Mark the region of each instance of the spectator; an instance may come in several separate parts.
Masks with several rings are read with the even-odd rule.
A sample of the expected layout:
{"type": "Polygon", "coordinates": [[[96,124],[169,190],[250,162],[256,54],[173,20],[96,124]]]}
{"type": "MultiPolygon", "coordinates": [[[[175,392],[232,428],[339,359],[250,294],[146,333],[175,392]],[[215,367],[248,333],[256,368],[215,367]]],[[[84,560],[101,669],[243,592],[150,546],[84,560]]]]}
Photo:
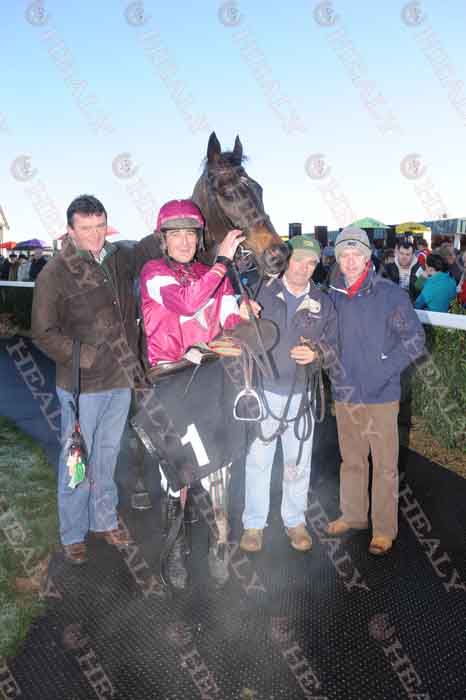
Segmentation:
{"type": "Polygon", "coordinates": [[[417,260],[423,270],[425,269],[425,267],[427,256],[431,254],[431,250],[429,249],[427,241],[423,237],[418,241],[417,256],[417,260]]]}
{"type": "Polygon", "coordinates": [[[455,281],[450,274],[446,271],[447,267],[445,260],[440,255],[432,254],[426,259],[426,270],[428,277],[415,304],[415,309],[426,309],[431,311],[444,312],[448,312],[450,304],[456,296],[456,285],[455,281]]]}
{"type": "Polygon", "coordinates": [[[0,270],[0,279],[3,280],[8,280],[9,266],[10,264],[8,258],[2,256],[2,260],[0,270]]]}
{"type": "Polygon", "coordinates": [[[413,242],[404,240],[396,244],[395,253],[395,262],[385,265],[383,276],[390,280],[409,293],[411,299],[414,300],[416,296],[415,283],[420,270],[420,265],[417,261],[414,251],[413,242]]]}
{"type": "Polygon", "coordinates": [[[386,248],[383,253],[382,262],[385,268],[386,265],[395,263],[395,252],[393,248],[386,248]]]}
{"type": "Polygon", "coordinates": [[[305,373],[297,373],[297,365],[305,366],[317,360],[319,350],[327,362],[338,350],[337,320],[334,307],[328,297],[312,283],[311,278],[320,257],[320,247],[318,241],[306,236],[294,236],[289,243],[292,252],[287,268],[282,277],[262,286],[258,298],[264,317],[275,322],[280,330],[280,340],[271,352],[279,379],[264,379],[264,395],[270,411],[261,424],[261,432],[252,442],[246,460],[245,505],[243,516],[244,531],[239,547],[246,552],[257,552],[262,549],[263,533],[269,515],[271,474],[278,438],[280,437],[283,454],[284,468],[282,491],[281,515],[291,546],[298,551],[305,552],[312,548],[312,539],[304,524],[311,467],[313,427],[309,431],[308,438],[301,443],[291,418],[297,415],[303,396],[305,373]]]}
{"type": "Polygon", "coordinates": [[[457,290],[458,294],[458,300],[460,304],[464,307],[466,307],[466,269],[465,271],[466,263],[466,251],[463,251],[462,256],[460,253],[460,258],[462,262],[462,266],[463,270],[462,275],[458,284],[457,290]]]}
{"type": "Polygon", "coordinates": [[[368,456],[371,451],[373,465],[372,486],[372,537],[369,547],[370,554],[383,555],[390,550],[398,532],[398,452],[399,440],[397,420],[399,409],[401,372],[423,353],[424,345],[424,331],[406,294],[398,287],[376,275],[370,262],[370,247],[366,232],[356,227],[348,227],[339,233],[335,246],[339,273],[329,293],[337,312],[340,343],[340,357],[331,374],[340,449],[342,460],[340,478],[340,507],[342,515],[327,525],[327,533],[332,536],[339,536],[353,529],[367,529],[369,505],[369,471],[368,456]]]}
{"type": "Polygon", "coordinates": [[[43,254],[42,249],[36,249],[33,253],[30,269],[29,275],[30,277],[30,281],[35,281],[37,277],[47,262],[47,258],[43,254]]]}
{"type": "Polygon", "coordinates": [[[87,561],[86,539],[89,533],[117,547],[129,546],[131,540],[127,532],[119,528],[117,514],[118,493],[114,478],[114,472],[130,404],[131,390],[141,372],[136,359],[138,331],[136,321],[131,252],[123,247],[106,241],[107,215],[102,203],[92,196],[84,195],[72,201],[67,212],[67,232],[60,252],[38,277],[34,291],[32,314],[32,331],[35,344],[56,363],[57,393],[61,406],[61,450],[58,472],[58,504],[60,536],[66,561],[77,566],[87,561]],[[88,478],[76,488],[72,488],[67,460],[67,444],[74,430],[72,353],[74,340],[81,341],[80,359],[81,391],[79,399],[81,432],[88,449],[88,478]]]}
{"type": "Polygon", "coordinates": [[[434,253],[441,256],[446,263],[447,267],[446,271],[453,277],[457,284],[459,283],[462,273],[462,266],[458,263],[455,252],[451,244],[445,241],[438,249],[434,250],[434,253]]]}
{"type": "Polygon", "coordinates": [[[19,262],[18,257],[16,253],[10,253],[9,259],[8,278],[7,276],[8,281],[17,281],[18,270],[19,266],[19,262]]]}
{"type": "Polygon", "coordinates": [[[27,256],[22,253],[19,256],[19,265],[17,273],[17,278],[19,282],[29,282],[30,278],[29,273],[30,273],[31,261],[27,257],[27,256]]]}

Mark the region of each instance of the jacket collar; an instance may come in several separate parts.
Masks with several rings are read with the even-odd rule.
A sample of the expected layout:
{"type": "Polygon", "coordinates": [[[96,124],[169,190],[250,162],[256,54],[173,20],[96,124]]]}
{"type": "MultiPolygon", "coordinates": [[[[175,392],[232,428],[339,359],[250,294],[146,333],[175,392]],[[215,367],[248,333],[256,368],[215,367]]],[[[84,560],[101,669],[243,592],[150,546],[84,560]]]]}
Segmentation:
{"type": "MultiPolygon", "coordinates": [[[[75,253],[84,260],[91,261],[95,260],[94,256],[88,251],[83,250],[78,248],[68,234],[63,240],[63,244],[62,249],[66,253],[74,252],[75,253]]],[[[118,246],[113,243],[109,241],[105,240],[103,250],[106,254],[101,258],[100,263],[101,263],[110,256],[114,254],[118,250],[118,246]]]]}
{"type": "MultiPolygon", "coordinates": [[[[338,266],[336,273],[332,282],[329,286],[329,288],[339,293],[341,293],[347,296],[348,294],[347,290],[344,276],[338,266]]],[[[363,283],[356,296],[358,296],[372,289],[376,280],[377,275],[373,266],[368,273],[366,278],[363,283]]]]}

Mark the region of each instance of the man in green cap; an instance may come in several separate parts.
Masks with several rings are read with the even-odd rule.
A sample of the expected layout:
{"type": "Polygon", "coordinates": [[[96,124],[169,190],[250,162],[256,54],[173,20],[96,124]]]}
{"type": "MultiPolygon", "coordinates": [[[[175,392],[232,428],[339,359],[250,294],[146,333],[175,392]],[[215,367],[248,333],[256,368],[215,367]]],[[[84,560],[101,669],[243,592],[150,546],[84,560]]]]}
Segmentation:
{"type": "Polygon", "coordinates": [[[277,440],[281,436],[284,465],[281,513],[286,532],[294,549],[305,552],[311,549],[312,541],[305,524],[305,514],[310,475],[313,432],[313,420],[305,442],[301,444],[295,434],[293,422],[280,421],[288,405],[287,418],[296,417],[305,386],[305,371],[297,371],[297,365],[304,367],[323,357],[324,364],[330,364],[337,351],[337,318],[332,302],[314,285],[311,278],[321,254],[319,243],[311,236],[296,236],[289,241],[290,255],[287,268],[282,277],[263,285],[257,299],[262,308],[261,317],[275,322],[280,330],[279,340],[271,353],[272,362],[277,371],[277,378],[264,380],[264,395],[268,409],[266,417],[261,421],[259,433],[253,442],[246,459],[245,509],[242,516],[244,532],[240,542],[241,549],[248,552],[261,551],[263,532],[269,512],[271,475],[277,440]]]}

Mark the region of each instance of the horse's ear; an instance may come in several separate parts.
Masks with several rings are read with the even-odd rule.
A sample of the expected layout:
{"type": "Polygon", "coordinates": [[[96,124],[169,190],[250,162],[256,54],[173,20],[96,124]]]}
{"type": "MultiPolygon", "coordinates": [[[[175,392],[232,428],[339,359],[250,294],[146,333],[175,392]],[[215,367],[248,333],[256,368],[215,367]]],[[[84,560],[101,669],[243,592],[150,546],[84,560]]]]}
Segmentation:
{"type": "Polygon", "coordinates": [[[242,144],[238,135],[237,135],[235,139],[233,154],[234,159],[237,164],[241,164],[243,155],[243,149],[242,144]]]}
{"type": "Polygon", "coordinates": [[[215,163],[218,159],[221,153],[221,147],[220,143],[217,138],[215,132],[212,132],[209,138],[207,150],[207,160],[209,165],[215,163]]]}

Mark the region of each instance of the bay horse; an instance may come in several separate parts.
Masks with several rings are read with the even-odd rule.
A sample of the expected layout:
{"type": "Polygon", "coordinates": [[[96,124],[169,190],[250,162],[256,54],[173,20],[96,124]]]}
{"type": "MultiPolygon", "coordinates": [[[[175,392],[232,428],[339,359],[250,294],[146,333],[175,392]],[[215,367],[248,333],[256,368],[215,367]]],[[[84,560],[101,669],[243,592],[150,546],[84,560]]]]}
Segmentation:
{"type": "MultiPolygon", "coordinates": [[[[244,387],[244,366],[239,358],[222,358],[220,362],[207,365],[198,373],[192,387],[192,369],[169,367],[163,370],[167,382],[161,376],[147,403],[130,422],[148,451],[163,468],[170,487],[174,491],[208,476],[212,501],[210,512],[215,514],[208,524],[211,531],[218,533],[218,544],[209,550],[209,567],[217,581],[228,579],[228,565],[218,553],[218,546],[226,545],[227,531],[227,499],[229,470],[226,466],[244,457],[248,433],[244,422],[238,421],[234,412],[234,399],[244,387]]],[[[192,199],[202,211],[206,222],[203,260],[210,263],[214,261],[217,247],[232,228],[243,230],[246,237],[237,258],[254,261],[262,275],[277,275],[285,270],[290,250],[277,233],[264,209],[261,186],[248,175],[243,166],[244,157],[240,138],[236,137],[233,151],[223,151],[214,131],[210,136],[203,171],[194,188],[192,199]]],[[[180,519],[168,537],[162,555],[161,569],[163,572],[165,558],[181,524],[180,519]]],[[[152,235],[143,240],[151,246],[146,251],[150,257],[159,257],[152,248],[159,238],[152,235]]],[[[249,417],[250,407],[246,401],[245,411],[249,417]]]]}
{"type": "Polygon", "coordinates": [[[260,271],[268,275],[277,275],[284,271],[289,255],[289,249],[277,233],[264,209],[262,187],[248,175],[243,166],[243,149],[239,136],[236,136],[233,151],[222,152],[220,142],[213,131],[209,138],[203,171],[194,188],[192,198],[201,210],[206,221],[205,244],[211,261],[217,246],[223,239],[229,230],[236,228],[242,230],[246,238],[237,252],[237,258],[248,256],[253,257],[260,271]]]}

